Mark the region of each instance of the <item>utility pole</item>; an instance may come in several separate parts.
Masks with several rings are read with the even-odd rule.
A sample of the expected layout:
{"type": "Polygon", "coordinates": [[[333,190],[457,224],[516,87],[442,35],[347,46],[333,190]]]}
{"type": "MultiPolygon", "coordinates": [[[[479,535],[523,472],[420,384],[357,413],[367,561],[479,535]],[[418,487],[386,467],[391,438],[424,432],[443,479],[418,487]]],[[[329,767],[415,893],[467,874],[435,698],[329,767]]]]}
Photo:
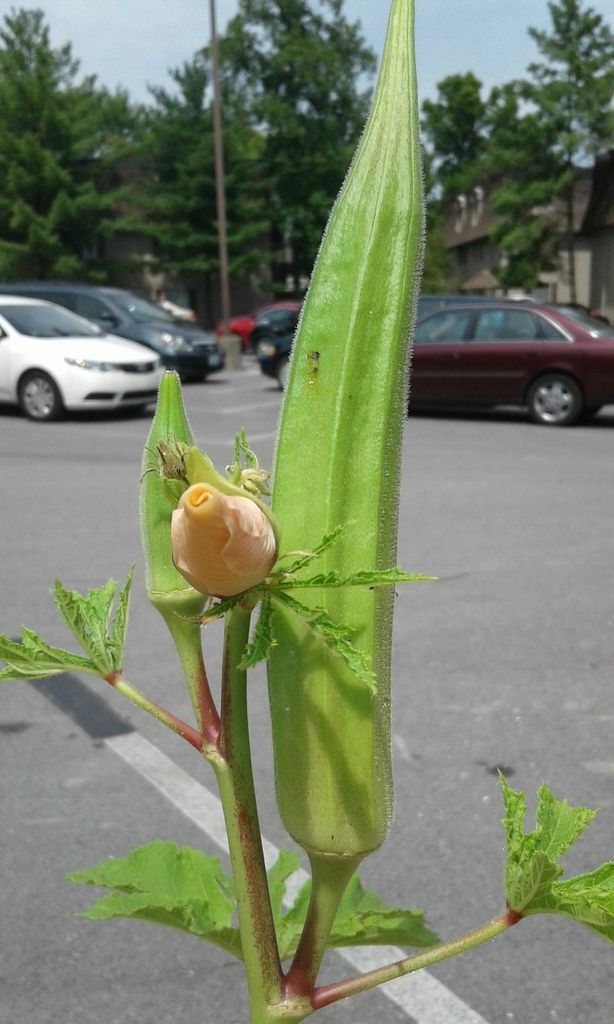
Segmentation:
{"type": "Polygon", "coordinates": [[[213,95],[212,105],[217,219],[218,224],[219,274],[220,285],[221,317],[224,336],[229,334],[230,298],[228,261],[227,228],[224,171],[224,161],[219,76],[219,65],[217,41],[215,0],[210,0],[210,25],[211,29],[210,42],[213,95]]]}

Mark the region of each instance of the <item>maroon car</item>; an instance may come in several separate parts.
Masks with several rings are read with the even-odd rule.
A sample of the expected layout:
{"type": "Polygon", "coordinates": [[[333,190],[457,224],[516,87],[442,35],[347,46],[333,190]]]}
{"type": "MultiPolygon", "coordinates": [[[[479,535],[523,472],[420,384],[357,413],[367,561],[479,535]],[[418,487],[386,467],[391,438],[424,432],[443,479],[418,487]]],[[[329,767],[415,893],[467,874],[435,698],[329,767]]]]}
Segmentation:
{"type": "Polygon", "coordinates": [[[530,303],[502,302],[486,306],[469,305],[443,309],[420,320],[415,329],[411,372],[410,405],[445,404],[493,406],[499,404],[511,404],[526,407],[532,419],[538,423],[563,426],[595,413],[604,404],[614,402],[614,327],[587,315],[568,315],[554,307],[530,303]]]}

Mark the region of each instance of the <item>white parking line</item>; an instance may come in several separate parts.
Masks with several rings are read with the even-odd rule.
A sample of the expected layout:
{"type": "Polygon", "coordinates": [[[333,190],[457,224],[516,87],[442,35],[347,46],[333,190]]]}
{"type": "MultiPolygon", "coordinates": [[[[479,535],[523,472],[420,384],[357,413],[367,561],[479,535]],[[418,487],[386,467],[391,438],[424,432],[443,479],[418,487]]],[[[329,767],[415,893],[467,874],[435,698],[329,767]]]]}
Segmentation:
{"type": "MultiPolygon", "coordinates": [[[[106,745],[154,786],[216,844],[227,854],[227,842],[222,809],[220,800],[136,731],[104,740],[106,745]]],[[[418,1024],[488,1024],[482,1017],[424,969],[389,983],[378,991],[418,1024]]],[[[401,959],[406,954],[403,950],[392,947],[379,948],[375,954],[372,948],[352,947],[335,950],[337,954],[362,973],[385,963],[401,959]]],[[[309,876],[302,869],[289,879],[288,898],[290,902],[309,876]]],[[[275,861],[278,851],[274,845],[264,839],[264,854],[268,867],[275,861]]]]}

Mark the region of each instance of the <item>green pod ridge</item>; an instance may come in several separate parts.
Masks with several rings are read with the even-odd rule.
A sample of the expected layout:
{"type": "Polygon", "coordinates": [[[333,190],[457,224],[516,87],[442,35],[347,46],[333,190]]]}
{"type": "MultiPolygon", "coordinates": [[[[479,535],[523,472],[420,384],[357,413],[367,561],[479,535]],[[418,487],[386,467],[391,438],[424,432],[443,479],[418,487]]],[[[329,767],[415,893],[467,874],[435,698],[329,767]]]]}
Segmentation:
{"type": "Polygon", "coordinates": [[[172,558],[170,527],[172,513],[175,503],[169,490],[175,482],[164,480],[160,474],[157,454],[160,441],[169,444],[179,441],[191,446],[192,435],[183,403],[178,375],[171,371],[166,371],[161,380],[157,406],[144,449],[139,497],[140,524],[146,574],[145,585],[147,597],[168,622],[170,616],[182,615],[187,616],[198,615],[204,606],[204,597],[190,587],[174,566],[172,558]]]}
{"type": "MultiPolygon", "coordinates": [[[[395,565],[401,438],[406,409],[409,343],[422,251],[422,185],[413,43],[413,0],[394,0],[372,109],[350,171],[333,210],[316,264],[297,334],[277,442],[272,506],[283,530],[285,550],[311,549],[338,526],[348,525],[318,563],[318,571],[337,570],[344,574],[395,565]]],[[[382,844],[391,817],[390,700],[391,635],[394,587],[298,591],[302,603],[323,607],[330,618],[353,629],[355,643],[371,664],[378,684],[374,695],[310,631],[299,617],[275,602],[274,629],[277,645],[271,651],[268,671],[278,805],[286,829],[309,852],[344,857],[363,855],[382,844]]]]}

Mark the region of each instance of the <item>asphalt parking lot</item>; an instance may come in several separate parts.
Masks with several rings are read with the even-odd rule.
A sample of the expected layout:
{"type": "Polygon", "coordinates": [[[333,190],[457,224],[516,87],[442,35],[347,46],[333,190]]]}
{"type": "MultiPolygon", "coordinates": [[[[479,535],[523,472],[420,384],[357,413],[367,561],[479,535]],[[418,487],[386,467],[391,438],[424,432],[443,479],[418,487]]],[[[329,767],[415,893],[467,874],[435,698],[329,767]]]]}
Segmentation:
{"type": "MultiPolygon", "coordinates": [[[[448,938],[490,919],[501,910],[502,829],[496,770],[530,795],[545,780],[559,797],[603,809],[585,837],[566,859],[569,873],[583,872],[614,856],[614,585],[613,474],[614,408],[608,407],[591,424],[563,430],[532,426],[518,413],[414,415],[407,423],[399,531],[399,563],[440,579],[399,590],[395,631],[394,736],[396,811],[388,842],[363,866],[363,881],[392,903],[422,907],[433,930],[448,938]]],[[[78,688],[63,696],[40,685],[5,683],[0,694],[0,767],[3,779],[0,903],[3,909],[3,940],[0,955],[0,1024],[174,1024],[194,1018],[217,1024],[241,1024],[247,1018],[240,968],[224,953],[179,933],[130,920],[92,923],[76,916],[96,893],[64,883],[64,874],[160,837],[223,856],[203,809],[162,794],[133,751],[150,751],[154,768],[172,760],[179,790],[198,803],[201,785],[213,793],[213,780],[192,750],[94,680],[85,685],[105,703],[92,708],[78,688]]],[[[187,719],[190,708],[178,683],[170,644],[144,597],[137,513],[138,471],[149,419],[141,416],[75,417],[57,424],[35,425],[8,409],[0,409],[1,521],[0,631],[13,636],[24,623],[55,643],[68,643],[49,596],[54,578],[81,590],[124,575],[137,562],[126,667],[128,679],[187,719]]],[[[613,1024],[614,966],[611,946],[570,921],[545,917],[529,920],[483,948],[434,969],[423,983],[360,997],[321,1012],[321,1024],[347,1024],[385,1018],[388,1024],[613,1024]]],[[[233,432],[242,424],[263,465],[270,465],[281,392],[251,365],[184,390],[195,438],[221,467],[231,460],[233,432]]],[[[250,688],[256,779],[264,833],[274,846],[289,846],[275,810],[264,676],[256,671],[250,688]]],[[[219,630],[212,624],[204,638],[211,677],[219,673],[219,630]]],[[[326,970],[330,978],[354,973],[336,954],[326,970]]]]}

